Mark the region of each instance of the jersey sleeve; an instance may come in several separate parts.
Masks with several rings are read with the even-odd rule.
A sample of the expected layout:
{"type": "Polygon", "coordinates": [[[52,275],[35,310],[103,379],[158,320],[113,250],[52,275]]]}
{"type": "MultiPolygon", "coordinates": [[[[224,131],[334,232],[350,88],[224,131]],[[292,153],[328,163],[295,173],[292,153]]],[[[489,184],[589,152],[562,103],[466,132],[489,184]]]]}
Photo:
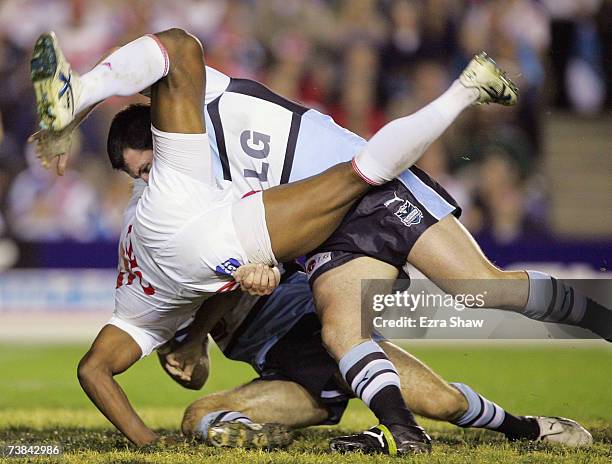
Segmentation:
{"type": "Polygon", "coordinates": [[[217,98],[224,92],[227,90],[231,80],[228,76],[213,68],[208,66],[205,67],[206,75],[205,104],[209,104],[217,98]]]}
{"type": "Polygon", "coordinates": [[[161,131],[152,126],[153,152],[154,161],[152,171],[152,176],[159,175],[164,171],[170,171],[180,173],[217,189],[212,170],[212,162],[208,134],[204,133],[198,134],[170,133],[161,131]]]}

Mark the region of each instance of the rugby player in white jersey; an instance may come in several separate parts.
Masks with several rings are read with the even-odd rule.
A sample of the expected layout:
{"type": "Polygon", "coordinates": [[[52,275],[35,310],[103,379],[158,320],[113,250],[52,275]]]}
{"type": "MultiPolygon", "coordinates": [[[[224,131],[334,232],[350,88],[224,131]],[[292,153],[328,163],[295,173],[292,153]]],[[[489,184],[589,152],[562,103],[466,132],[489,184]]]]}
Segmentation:
{"type": "MultiPolygon", "coordinates": [[[[372,186],[388,182],[414,163],[430,143],[444,131],[463,109],[475,103],[496,102],[509,105],[516,101],[516,88],[485,54],[477,57],[442,96],[415,114],[389,123],[363,147],[355,136],[345,133],[353,162],[339,163],[318,176],[279,188],[274,187],[236,202],[239,190],[234,187],[224,188],[215,180],[201,104],[205,97],[205,71],[201,45],[197,39],[181,30],[175,29],[140,38],[112,53],[90,72],[78,77],[64,59],[53,34],[45,34],[36,42],[32,64],[32,75],[42,127],[58,132],[73,123],[75,116],[109,96],[133,94],[151,86],[151,108],[152,156],[143,165],[141,153],[121,145],[122,137],[109,137],[109,148],[117,141],[125,162],[124,168],[134,176],[148,176],[148,185],[137,205],[134,220],[123,237],[125,271],[118,280],[116,311],[149,316],[156,314],[171,319],[193,313],[207,297],[234,287],[231,272],[243,263],[256,262],[271,264],[296,258],[317,247],[329,236],[356,199],[372,186]]],[[[133,363],[143,353],[126,331],[110,323],[101,332],[79,367],[80,381],[90,397],[108,418],[136,444],[153,442],[157,436],[140,421],[112,376],[133,363]]],[[[366,401],[381,421],[381,429],[400,452],[429,451],[430,439],[417,424],[401,397],[398,374],[380,348],[362,344],[349,353],[350,364],[375,362],[388,367],[374,385],[364,393],[366,401]]],[[[240,147],[253,159],[269,158],[275,145],[267,133],[249,129],[240,133],[240,147]]],[[[297,143],[295,126],[306,112],[293,109],[284,145],[285,162],[297,143]]],[[[325,139],[333,130],[315,121],[316,136],[325,139]]],[[[263,181],[264,165],[243,175],[263,181]]],[[[287,177],[284,165],[279,178],[287,177]]],[[[281,119],[271,129],[280,127],[281,119]]]]}
{"type": "MultiPolygon", "coordinates": [[[[235,292],[230,296],[206,300],[192,320],[176,319],[171,322],[152,319],[144,324],[130,314],[117,313],[110,322],[125,329],[139,345],[143,354],[148,354],[156,348],[161,364],[174,380],[187,388],[200,390],[209,376],[208,331],[228,358],[249,363],[259,375],[258,379],[232,389],[204,396],[186,409],[181,429],[183,433],[215,446],[272,448],[287,445],[291,440],[291,428],[339,423],[349,398],[356,396],[344,379],[336,361],[327,351],[321,337],[321,325],[318,320],[312,294],[306,276],[294,265],[283,274],[283,281],[272,295],[259,298],[235,292]],[[171,328],[181,326],[170,339],[171,328]],[[216,324],[214,315],[223,315],[216,324]]],[[[432,419],[445,421],[467,428],[484,428],[502,433],[510,440],[538,441],[569,446],[585,446],[593,442],[590,433],[574,421],[560,417],[516,416],[461,383],[448,383],[415,357],[390,342],[375,336],[376,341],[396,368],[401,379],[401,391],[406,404],[414,413],[432,419]]],[[[390,452],[378,447],[379,441],[370,441],[371,435],[361,434],[350,439],[354,448],[366,452],[390,452]]],[[[144,185],[143,180],[136,180],[131,202],[125,212],[125,224],[129,223],[144,185]]],[[[332,439],[332,446],[346,444],[347,438],[332,439]]]]}

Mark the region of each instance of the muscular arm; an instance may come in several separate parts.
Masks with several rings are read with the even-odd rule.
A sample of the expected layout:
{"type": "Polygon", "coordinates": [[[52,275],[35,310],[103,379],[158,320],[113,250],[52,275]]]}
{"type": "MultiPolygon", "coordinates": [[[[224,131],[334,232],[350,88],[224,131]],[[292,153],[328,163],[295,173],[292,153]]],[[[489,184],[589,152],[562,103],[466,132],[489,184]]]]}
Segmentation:
{"type": "Polygon", "coordinates": [[[78,367],[78,379],[83,389],[91,400],[107,419],[113,423],[128,439],[138,446],[143,446],[157,441],[157,435],[147,427],[132,407],[127,397],[119,384],[115,381],[114,376],[123,372],[133,365],[141,356],[141,349],[127,333],[112,325],[106,325],[100,332],[89,350],[81,360],[78,367]]]}
{"type": "Polygon", "coordinates": [[[229,310],[237,304],[240,297],[240,292],[231,292],[216,295],[205,301],[199,309],[185,339],[181,342],[171,342],[158,350],[158,356],[163,369],[178,383],[182,386],[189,389],[198,390],[202,388],[208,378],[210,367],[210,362],[207,351],[208,347],[208,334],[221,318],[224,312],[229,310]]]}

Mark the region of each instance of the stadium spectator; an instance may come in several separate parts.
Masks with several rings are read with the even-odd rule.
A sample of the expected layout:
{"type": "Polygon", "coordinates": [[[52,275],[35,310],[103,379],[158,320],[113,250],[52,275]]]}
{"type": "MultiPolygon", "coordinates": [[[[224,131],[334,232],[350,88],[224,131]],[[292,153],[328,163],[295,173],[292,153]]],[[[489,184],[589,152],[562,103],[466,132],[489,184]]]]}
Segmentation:
{"type": "Polygon", "coordinates": [[[70,170],[62,177],[41,167],[34,153],[34,146],[29,146],[26,155],[29,167],[20,173],[10,187],[8,214],[15,236],[24,241],[53,241],[65,239],[88,241],[96,238],[96,221],[98,205],[94,189],[75,172],[70,170]]]}

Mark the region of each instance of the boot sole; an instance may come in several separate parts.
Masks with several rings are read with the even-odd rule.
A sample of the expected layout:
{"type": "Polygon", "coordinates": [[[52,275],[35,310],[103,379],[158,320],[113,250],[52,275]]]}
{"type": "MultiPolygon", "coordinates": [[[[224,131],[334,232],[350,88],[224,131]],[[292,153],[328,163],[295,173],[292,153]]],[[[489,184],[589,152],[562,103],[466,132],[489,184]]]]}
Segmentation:
{"type": "Polygon", "coordinates": [[[31,64],[30,76],[34,87],[35,92],[37,112],[39,117],[41,129],[50,130],[59,130],[62,128],[57,126],[57,115],[53,114],[53,109],[59,105],[59,96],[53,90],[53,83],[56,78],[58,67],[58,58],[56,50],[56,42],[53,33],[46,33],[41,35],[35,43],[31,64]]]}
{"type": "Polygon", "coordinates": [[[211,426],[208,432],[207,443],[212,446],[217,447],[243,448],[252,449],[270,449],[284,447],[290,444],[292,440],[292,434],[286,427],[280,424],[245,424],[238,422],[227,422],[211,426]]]}

